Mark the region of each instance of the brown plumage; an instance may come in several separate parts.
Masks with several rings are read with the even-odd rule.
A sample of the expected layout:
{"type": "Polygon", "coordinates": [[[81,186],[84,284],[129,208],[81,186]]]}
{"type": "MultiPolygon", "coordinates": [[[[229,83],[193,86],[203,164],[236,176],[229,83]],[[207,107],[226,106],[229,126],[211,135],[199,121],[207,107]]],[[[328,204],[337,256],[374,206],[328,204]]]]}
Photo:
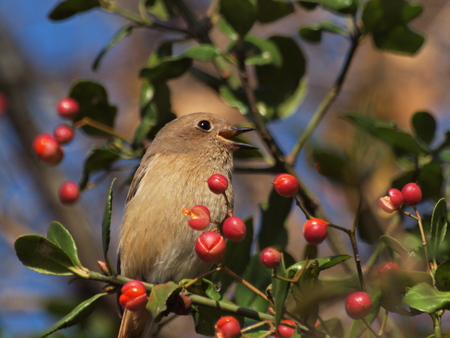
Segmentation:
{"type": "MultiPolygon", "coordinates": [[[[253,147],[228,140],[233,136],[252,129],[248,128],[235,128],[221,117],[206,113],[196,113],[177,118],[166,125],[157,135],[146,152],[131,184],[128,196],[120,234],[119,251],[121,274],[127,277],[153,283],[162,283],[173,280],[178,281],[184,278],[194,278],[209,269],[212,264],[203,262],[196,256],[194,249],[195,240],[200,233],[191,229],[187,224],[187,217],[182,214],[182,209],[201,204],[207,206],[210,210],[212,219],[221,221],[227,216],[227,208],[223,196],[211,193],[205,181],[213,174],[218,173],[230,179],[232,167],[232,152],[237,149],[253,147]]],[[[145,310],[138,312],[124,311],[119,336],[131,338],[148,337],[151,320],[150,314],[145,310]]],[[[226,193],[230,202],[234,201],[231,184],[226,193]]]]}

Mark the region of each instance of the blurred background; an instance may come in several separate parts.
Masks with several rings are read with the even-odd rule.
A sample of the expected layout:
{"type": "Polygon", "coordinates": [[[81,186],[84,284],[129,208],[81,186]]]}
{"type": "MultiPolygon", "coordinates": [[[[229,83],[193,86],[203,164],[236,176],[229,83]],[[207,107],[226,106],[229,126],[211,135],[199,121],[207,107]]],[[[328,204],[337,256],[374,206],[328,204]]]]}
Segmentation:
{"type": "MultiPolygon", "coordinates": [[[[118,107],[117,129],[131,136],[138,122],[139,82],[138,74],[153,48],[166,35],[139,28],[108,53],[97,72],[91,71],[91,65],[99,52],[127,21],[96,9],[61,22],[51,22],[46,16],[59,1],[1,0],[0,6],[0,255],[0,337],[32,337],[47,329],[77,304],[99,290],[98,283],[69,283],[67,278],[42,275],[27,269],[16,258],[13,246],[14,240],[22,234],[34,233],[44,235],[50,222],[56,219],[68,228],[78,244],[81,260],[88,268],[95,268],[97,260],[101,259],[101,221],[106,196],[112,176],[122,178],[116,186],[113,210],[113,243],[110,254],[114,259],[117,236],[127,189],[123,182],[129,173],[114,173],[100,181],[96,188],[85,191],[77,204],[69,207],[60,204],[57,195],[58,185],[67,180],[80,180],[83,161],[92,145],[97,142],[77,130],[75,139],[66,148],[64,161],[54,168],[39,163],[30,146],[35,136],[44,132],[51,133],[54,127],[62,122],[56,113],[57,102],[66,95],[73,82],[78,79],[93,79],[101,82],[108,91],[110,102],[118,107]]],[[[309,143],[313,145],[341,147],[344,152],[354,140],[353,128],[339,117],[344,112],[364,111],[381,118],[397,121],[399,127],[409,130],[409,117],[417,110],[429,110],[438,120],[439,139],[450,126],[450,96],[447,92],[450,85],[450,3],[443,0],[422,1],[424,13],[411,25],[426,37],[426,43],[414,57],[401,56],[375,51],[370,40],[365,42],[357,53],[340,96],[309,143]]],[[[341,37],[325,34],[320,44],[312,45],[297,39],[308,61],[307,76],[309,89],[305,100],[293,116],[269,125],[275,136],[286,150],[290,149],[335,79],[346,53],[348,42],[341,37]]],[[[171,82],[173,111],[178,115],[200,111],[212,112],[228,117],[234,124],[244,121],[239,113],[225,105],[214,93],[189,76],[171,82]]],[[[311,189],[319,195],[327,213],[338,224],[351,224],[356,203],[350,195],[318,174],[303,153],[297,170],[311,189]]],[[[371,168],[371,176],[364,186],[367,201],[372,204],[385,192],[396,170],[392,158],[382,147],[365,153],[365,165],[371,168]]],[[[266,199],[271,188],[272,176],[254,177],[239,174],[235,176],[237,216],[244,217],[258,212],[258,203],[266,199]]],[[[73,336],[106,337],[113,336],[118,324],[114,299],[110,297],[97,312],[95,318],[85,321],[81,327],[66,330],[54,336],[73,336]]],[[[328,15],[319,11],[307,12],[298,11],[280,23],[255,27],[254,33],[263,37],[277,33],[296,37],[298,25],[312,23],[328,15]]],[[[289,225],[289,246],[294,258],[300,258],[302,215],[294,212],[289,225]]],[[[200,13],[206,12],[209,2],[189,0],[189,4],[200,13]]],[[[138,3],[122,1],[122,5],[136,11],[138,3]]],[[[213,38],[220,42],[220,34],[213,31],[213,38]]]]}

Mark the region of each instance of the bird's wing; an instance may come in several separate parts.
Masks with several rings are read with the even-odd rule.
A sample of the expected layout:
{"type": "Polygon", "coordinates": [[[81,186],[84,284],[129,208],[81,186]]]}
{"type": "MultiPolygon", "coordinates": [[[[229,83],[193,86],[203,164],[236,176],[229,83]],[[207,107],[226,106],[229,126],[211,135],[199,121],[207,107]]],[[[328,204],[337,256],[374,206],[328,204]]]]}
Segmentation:
{"type": "Polygon", "coordinates": [[[134,197],[139,187],[139,185],[142,179],[156,157],[154,153],[150,151],[147,151],[143,158],[142,158],[140,166],[138,168],[135,173],[132,181],[127,195],[126,202],[127,203],[134,197]]]}

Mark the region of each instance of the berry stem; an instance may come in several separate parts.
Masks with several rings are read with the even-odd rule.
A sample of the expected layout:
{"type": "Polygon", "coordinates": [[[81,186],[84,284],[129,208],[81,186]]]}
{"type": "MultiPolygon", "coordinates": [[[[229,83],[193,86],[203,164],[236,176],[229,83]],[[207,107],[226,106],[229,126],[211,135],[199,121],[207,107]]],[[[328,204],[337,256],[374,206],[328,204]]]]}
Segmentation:
{"type": "Polygon", "coordinates": [[[359,222],[359,218],[362,208],[362,199],[360,199],[358,207],[353,224],[352,229],[349,236],[351,243],[358,275],[360,281],[361,291],[365,292],[365,287],[364,278],[362,270],[361,262],[358,249],[356,237],[356,229],[359,222]]]}
{"type": "Polygon", "coordinates": [[[224,265],[222,265],[222,270],[241,283],[255,293],[265,300],[270,303],[270,302],[267,296],[254,286],[235,273],[227,267],[224,265]]]}
{"type": "Polygon", "coordinates": [[[219,266],[199,276],[194,279],[193,279],[189,282],[183,285],[184,288],[188,288],[189,287],[195,283],[199,280],[206,277],[207,276],[211,274],[219,271],[222,269],[221,266],[219,266]]]}
{"type": "Polygon", "coordinates": [[[433,321],[434,333],[434,337],[437,338],[442,338],[441,318],[438,314],[434,313],[430,315],[433,321]]]}
{"type": "Polygon", "coordinates": [[[399,212],[400,212],[409,217],[417,221],[419,221],[419,219],[415,216],[412,214],[408,212],[403,210],[404,209],[399,208],[398,211],[399,212]]]}
{"type": "Polygon", "coordinates": [[[287,163],[294,166],[305,143],[316,129],[319,124],[339,95],[345,80],[347,74],[356,51],[359,45],[359,41],[361,33],[357,25],[355,25],[354,30],[351,35],[351,43],[341,69],[333,85],[320,104],[306,128],[291,151],[286,158],[287,163]]]}
{"type": "Polygon", "coordinates": [[[371,326],[367,321],[366,318],[364,318],[362,319],[364,323],[367,328],[375,337],[379,337],[381,338],[381,334],[380,336],[371,326]]]}
{"type": "Polygon", "coordinates": [[[424,247],[424,252],[426,268],[427,273],[431,275],[431,273],[429,263],[427,243],[421,217],[419,212],[415,205],[413,205],[413,208],[415,212],[417,219],[420,232],[422,241],[423,249],[424,247]]]}
{"type": "Polygon", "coordinates": [[[74,128],[79,128],[85,126],[90,126],[97,129],[119,138],[128,143],[132,143],[132,139],[131,141],[126,135],[122,134],[106,125],[103,124],[88,117],[85,117],[75,123],[74,124],[74,128]]]}

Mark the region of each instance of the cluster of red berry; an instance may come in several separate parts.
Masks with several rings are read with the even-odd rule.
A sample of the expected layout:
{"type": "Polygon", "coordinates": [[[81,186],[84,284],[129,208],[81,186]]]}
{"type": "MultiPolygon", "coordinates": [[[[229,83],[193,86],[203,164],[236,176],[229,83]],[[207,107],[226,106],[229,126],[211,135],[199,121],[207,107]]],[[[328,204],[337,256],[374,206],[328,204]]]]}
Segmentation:
{"type": "MultiPolygon", "coordinates": [[[[39,135],[34,139],[33,148],[40,161],[49,165],[56,165],[60,163],[64,155],[64,151],[61,146],[70,142],[74,136],[74,128],[67,124],[62,124],[55,127],[52,135],[45,133],[39,135]]],[[[57,111],[60,117],[68,120],[73,121],[79,112],[79,105],[77,101],[71,98],[64,98],[57,104],[57,111]]],[[[77,183],[72,181],[67,181],[60,186],[59,193],[59,197],[62,203],[67,204],[71,204],[75,202],[79,199],[79,188],[77,183]]]]}
{"type": "Polygon", "coordinates": [[[415,183],[408,183],[403,187],[401,191],[397,189],[393,188],[388,190],[388,195],[380,198],[379,200],[379,204],[382,209],[383,210],[388,213],[392,213],[396,211],[404,204],[410,205],[414,205],[422,201],[422,192],[420,187],[415,183]]]}
{"type": "MultiPolygon", "coordinates": [[[[238,217],[231,215],[223,222],[220,232],[212,230],[202,233],[198,238],[195,245],[195,250],[199,258],[206,262],[213,262],[219,260],[224,256],[226,249],[226,243],[225,238],[234,242],[240,242],[246,237],[246,227],[244,221],[238,217]]],[[[199,231],[206,230],[211,223],[218,223],[210,218],[210,210],[205,206],[201,205],[197,205],[189,209],[185,208],[182,212],[192,218],[188,220],[188,225],[193,229],[199,231]]],[[[215,194],[224,194],[227,189],[229,184],[227,178],[220,174],[215,174],[208,178],[207,182],[209,190],[215,194]]]]}

